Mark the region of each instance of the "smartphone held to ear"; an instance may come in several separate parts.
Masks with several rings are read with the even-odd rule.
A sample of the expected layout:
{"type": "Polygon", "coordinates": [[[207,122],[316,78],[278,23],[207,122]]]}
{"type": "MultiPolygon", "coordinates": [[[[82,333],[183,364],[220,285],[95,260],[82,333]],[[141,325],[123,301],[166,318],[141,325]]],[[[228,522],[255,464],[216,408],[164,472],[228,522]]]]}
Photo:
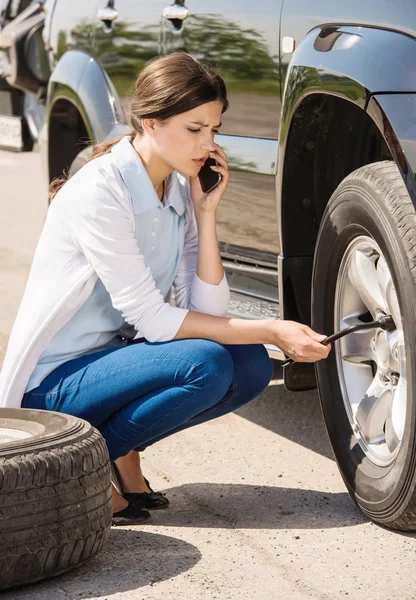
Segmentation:
{"type": "Polygon", "coordinates": [[[204,193],[208,193],[218,185],[222,178],[221,174],[211,169],[211,166],[218,166],[218,162],[209,156],[201,168],[198,175],[202,190],[204,193]]]}

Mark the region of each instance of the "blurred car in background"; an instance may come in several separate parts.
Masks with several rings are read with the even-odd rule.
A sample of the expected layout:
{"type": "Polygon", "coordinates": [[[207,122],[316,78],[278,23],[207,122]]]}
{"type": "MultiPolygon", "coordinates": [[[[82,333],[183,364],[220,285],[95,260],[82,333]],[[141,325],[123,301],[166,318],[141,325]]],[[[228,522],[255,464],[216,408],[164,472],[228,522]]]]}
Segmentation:
{"type": "MultiPolygon", "coordinates": [[[[4,65],[2,53],[0,48],[0,148],[18,151],[23,150],[31,150],[37,138],[40,114],[38,109],[34,107],[37,103],[33,94],[9,85],[4,75],[4,65]]],[[[29,6],[32,0],[0,0],[0,31],[29,6]]]]}

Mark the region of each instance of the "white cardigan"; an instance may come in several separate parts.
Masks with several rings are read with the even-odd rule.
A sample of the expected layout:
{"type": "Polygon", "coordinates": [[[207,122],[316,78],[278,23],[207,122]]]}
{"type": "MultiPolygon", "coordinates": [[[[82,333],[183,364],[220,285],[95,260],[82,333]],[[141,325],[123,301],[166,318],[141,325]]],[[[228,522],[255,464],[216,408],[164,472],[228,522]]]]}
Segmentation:
{"type": "Polygon", "coordinates": [[[222,316],[226,315],[229,301],[229,289],[225,277],[217,287],[203,282],[196,276],[197,244],[196,227],[187,179],[174,172],[171,177],[170,204],[179,212],[185,212],[184,246],[174,285],[180,293],[179,308],[165,302],[141,253],[134,216],[145,207],[160,203],[145,169],[127,136],[113,148],[112,152],[88,163],[58,192],[49,209],[35,253],[27,284],[11,334],[0,378],[0,407],[20,407],[24,391],[42,353],[59,330],[64,327],[88,299],[98,279],[102,281],[110,295],[113,306],[121,312],[126,322],[133,326],[137,332],[136,338],[144,337],[151,342],[172,340],[176,334],[189,310],[222,316]]]}

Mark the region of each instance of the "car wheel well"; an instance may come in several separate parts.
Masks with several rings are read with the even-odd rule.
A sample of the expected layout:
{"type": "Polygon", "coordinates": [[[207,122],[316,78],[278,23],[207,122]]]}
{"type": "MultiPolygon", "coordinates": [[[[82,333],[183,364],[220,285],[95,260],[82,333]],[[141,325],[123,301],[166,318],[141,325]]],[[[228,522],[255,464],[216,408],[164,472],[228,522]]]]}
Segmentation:
{"type": "Polygon", "coordinates": [[[309,256],[313,254],[320,221],[328,201],[334,191],[344,178],[359,167],[382,160],[391,160],[392,156],[379,130],[373,121],[362,108],[353,103],[341,98],[324,94],[313,94],[306,97],[298,107],[292,119],[287,142],[284,165],[282,196],[284,200],[283,221],[282,225],[284,254],[290,256],[309,256]]]}
{"type": "Polygon", "coordinates": [[[304,98],[293,116],[287,138],[282,181],[282,251],[288,265],[292,260],[296,262],[296,277],[290,277],[288,267],[288,278],[292,279],[293,293],[297,301],[284,306],[285,317],[310,322],[311,289],[307,282],[311,281],[314,251],[320,223],[326,206],[332,194],[344,178],[359,167],[382,160],[392,160],[392,156],[381,133],[372,119],[360,106],[342,98],[326,94],[316,93],[304,98]]]}
{"type": "Polygon", "coordinates": [[[49,126],[49,181],[67,174],[70,167],[76,156],[86,147],[90,144],[90,139],[84,122],[78,109],[71,101],[64,99],[59,99],[54,104],[50,113],[49,126]],[[59,152],[56,152],[56,148],[59,148],[59,152]]]}

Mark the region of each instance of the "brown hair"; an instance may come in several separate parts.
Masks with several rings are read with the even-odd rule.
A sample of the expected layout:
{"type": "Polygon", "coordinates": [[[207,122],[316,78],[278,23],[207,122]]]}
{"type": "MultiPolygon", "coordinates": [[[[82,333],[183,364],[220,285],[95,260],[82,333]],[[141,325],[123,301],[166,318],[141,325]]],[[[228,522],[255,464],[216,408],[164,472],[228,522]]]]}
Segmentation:
{"type": "MultiPolygon", "coordinates": [[[[136,80],[130,101],[129,120],[132,127],[131,135],[142,134],[141,118],[157,119],[161,122],[165,121],[174,116],[193,109],[205,103],[217,100],[222,101],[224,113],[228,106],[225,83],[219,75],[190,54],[183,52],[175,52],[168,55],[155,58],[148,62],[136,80]]],[[[93,144],[91,160],[110,152],[113,146],[120,141],[125,134],[114,140],[93,144]]],[[[62,177],[52,180],[49,189],[49,195],[51,201],[66,181],[68,177],[62,177]]]]}

